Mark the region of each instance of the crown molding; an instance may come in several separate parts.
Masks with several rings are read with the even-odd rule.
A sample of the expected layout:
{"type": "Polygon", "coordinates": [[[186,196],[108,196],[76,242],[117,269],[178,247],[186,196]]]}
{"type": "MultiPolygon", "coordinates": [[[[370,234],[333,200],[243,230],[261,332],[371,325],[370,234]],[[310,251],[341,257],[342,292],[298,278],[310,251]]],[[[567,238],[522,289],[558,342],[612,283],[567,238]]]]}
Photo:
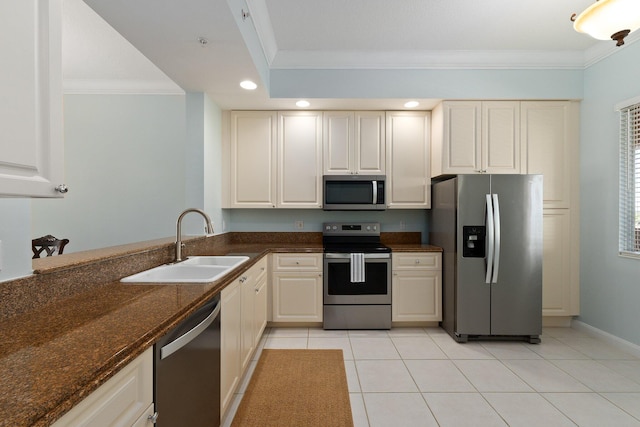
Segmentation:
{"type": "Polygon", "coordinates": [[[103,79],[65,79],[63,82],[63,90],[64,94],[110,94],[161,95],[184,95],[185,91],[181,88],[171,81],[153,81],[131,80],[103,79]]]}
{"type": "Polygon", "coordinates": [[[585,50],[585,62],[584,67],[587,68],[628,46],[633,44],[640,40],[640,29],[631,34],[625,38],[625,44],[621,47],[617,47],[614,41],[602,41],[585,50]]]}
{"type": "Polygon", "coordinates": [[[521,51],[517,50],[503,51],[465,51],[308,51],[279,51],[271,63],[271,69],[580,69],[584,68],[585,59],[584,52],[573,50],[543,51],[521,51]]]}

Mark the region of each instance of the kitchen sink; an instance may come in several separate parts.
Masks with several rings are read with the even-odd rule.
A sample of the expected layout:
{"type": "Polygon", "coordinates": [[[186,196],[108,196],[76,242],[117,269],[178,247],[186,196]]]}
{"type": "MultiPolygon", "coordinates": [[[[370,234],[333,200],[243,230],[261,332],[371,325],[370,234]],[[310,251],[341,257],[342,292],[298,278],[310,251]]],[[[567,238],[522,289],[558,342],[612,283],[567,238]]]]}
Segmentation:
{"type": "Polygon", "coordinates": [[[249,259],[249,257],[243,256],[200,256],[196,257],[191,257],[182,262],[174,264],[168,264],[153,268],[121,279],[121,282],[131,283],[207,283],[215,281],[223,277],[224,275],[249,259]]]}

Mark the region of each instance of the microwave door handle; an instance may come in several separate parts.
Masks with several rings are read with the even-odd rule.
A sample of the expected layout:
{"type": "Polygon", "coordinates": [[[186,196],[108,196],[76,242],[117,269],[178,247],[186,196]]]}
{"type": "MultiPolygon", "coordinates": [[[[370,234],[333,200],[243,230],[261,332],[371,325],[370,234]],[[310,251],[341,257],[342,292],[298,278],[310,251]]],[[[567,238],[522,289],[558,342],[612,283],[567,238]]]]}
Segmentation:
{"type": "Polygon", "coordinates": [[[372,181],[373,189],[373,198],[372,202],[374,205],[377,204],[377,198],[378,200],[377,193],[378,189],[377,188],[377,181],[375,180],[372,181]]]}

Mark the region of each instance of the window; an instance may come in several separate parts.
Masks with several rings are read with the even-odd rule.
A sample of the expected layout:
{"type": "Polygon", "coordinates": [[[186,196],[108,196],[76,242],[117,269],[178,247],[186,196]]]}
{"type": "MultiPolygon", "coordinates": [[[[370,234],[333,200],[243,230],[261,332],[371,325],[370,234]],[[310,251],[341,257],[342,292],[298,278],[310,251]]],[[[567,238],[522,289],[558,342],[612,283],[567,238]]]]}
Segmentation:
{"type": "Polygon", "coordinates": [[[620,186],[619,209],[619,251],[622,256],[640,257],[640,99],[634,99],[634,103],[620,108],[620,186]]]}

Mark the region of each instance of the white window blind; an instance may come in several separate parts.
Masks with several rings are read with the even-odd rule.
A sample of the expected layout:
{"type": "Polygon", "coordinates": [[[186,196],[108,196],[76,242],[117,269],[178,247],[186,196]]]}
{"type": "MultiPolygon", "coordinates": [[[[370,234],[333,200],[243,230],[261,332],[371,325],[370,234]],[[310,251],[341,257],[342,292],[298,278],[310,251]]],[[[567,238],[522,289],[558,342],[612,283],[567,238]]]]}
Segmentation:
{"type": "Polygon", "coordinates": [[[636,103],[620,109],[621,118],[620,139],[620,181],[619,214],[619,250],[621,255],[640,257],[640,103],[636,103]]]}

